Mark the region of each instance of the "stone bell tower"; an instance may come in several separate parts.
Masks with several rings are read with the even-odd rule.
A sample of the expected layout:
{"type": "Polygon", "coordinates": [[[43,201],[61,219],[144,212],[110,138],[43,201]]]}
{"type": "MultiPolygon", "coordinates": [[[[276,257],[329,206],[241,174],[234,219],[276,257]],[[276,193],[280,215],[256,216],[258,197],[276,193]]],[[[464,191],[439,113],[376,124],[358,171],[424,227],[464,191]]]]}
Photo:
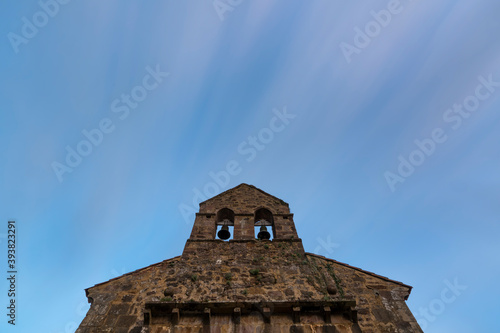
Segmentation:
{"type": "Polygon", "coordinates": [[[410,286],[325,257],[305,252],[287,203],[251,185],[242,184],[200,204],[190,237],[187,241],[182,255],[135,271],[87,289],[87,296],[92,305],[76,333],[111,332],[155,333],[176,332],[371,332],[422,332],[405,302],[411,291],[410,286]]]}

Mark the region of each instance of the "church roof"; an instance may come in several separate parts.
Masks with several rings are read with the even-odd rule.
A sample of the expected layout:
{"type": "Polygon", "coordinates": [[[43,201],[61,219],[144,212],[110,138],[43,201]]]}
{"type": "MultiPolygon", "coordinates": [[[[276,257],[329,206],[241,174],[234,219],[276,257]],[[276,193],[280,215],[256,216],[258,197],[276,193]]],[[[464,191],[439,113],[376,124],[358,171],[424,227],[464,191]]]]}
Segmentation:
{"type": "MultiPolygon", "coordinates": [[[[362,273],[384,281],[392,283],[408,289],[408,295],[410,294],[413,287],[396,280],[391,279],[387,277],[380,275],[374,273],[339,261],[322,256],[317,254],[306,252],[306,256],[317,258],[352,270],[357,271],[362,273]]],[[[91,287],[85,289],[87,295],[88,295],[88,291],[96,287],[102,286],[111,282],[119,280],[125,277],[130,277],[152,269],[162,269],[165,267],[169,267],[173,262],[177,262],[180,258],[180,255],[142,268],[141,268],[103,282],[97,284],[91,287]]]]}

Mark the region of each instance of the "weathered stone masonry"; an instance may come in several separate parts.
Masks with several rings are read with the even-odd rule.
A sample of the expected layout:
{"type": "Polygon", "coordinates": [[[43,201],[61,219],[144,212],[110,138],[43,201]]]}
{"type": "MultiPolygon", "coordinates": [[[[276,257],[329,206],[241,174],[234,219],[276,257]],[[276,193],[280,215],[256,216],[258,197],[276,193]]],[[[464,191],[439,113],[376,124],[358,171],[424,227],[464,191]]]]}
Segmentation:
{"type": "Polygon", "coordinates": [[[242,184],[200,204],[191,235],[181,256],[166,260],[97,285],[86,290],[91,307],[76,333],[127,332],[149,332],[153,333],[178,332],[422,332],[405,302],[411,291],[411,286],[320,256],[305,252],[296,231],[288,204],[250,185],[242,184]],[[255,240],[255,224],[265,219],[273,236],[273,240],[255,240]],[[234,224],[233,239],[225,241],[216,238],[217,224],[234,224]]]}

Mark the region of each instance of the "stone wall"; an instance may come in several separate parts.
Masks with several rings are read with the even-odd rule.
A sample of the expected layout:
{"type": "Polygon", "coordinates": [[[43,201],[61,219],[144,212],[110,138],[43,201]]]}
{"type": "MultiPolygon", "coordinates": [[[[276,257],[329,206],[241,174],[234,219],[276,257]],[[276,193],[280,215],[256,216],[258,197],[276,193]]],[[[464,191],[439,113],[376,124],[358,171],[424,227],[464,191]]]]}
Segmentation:
{"type": "Polygon", "coordinates": [[[88,296],[92,301],[92,305],[77,333],[106,332],[161,332],[184,331],[189,332],[207,330],[201,315],[193,315],[181,308],[188,306],[197,306],[207,310],[216,303],[232,304],[233,308],[246,306],[255,310],[241,316],[241,323],[237,327],[231,315],[213,313],[209,327],[218,327],[227,332],[244,329],[250,332],[258,332],[265,329],[276,331],[304,330],[310,332],[328,329],[333,332],[356,332],[359,326],[360,332],[421,332],[405,302],[411,287],[320,256],[304,253],[301,240],[245,241],[224,242],[219,240],[205,241],[187,241],[183,255],[137,271],[88,289],[88,296]],[[329,324],[322,313],[311,312],[302,306],[299,324],[293,320],[293,306],[289,306],[283,313],[273,313],[273,308],[284,302],[296,304],[316,301],[332,308],[329,324]],[[170,308],[162,317],[156,313],[144,327],[145,312],[149,315],[152,306],[159,304],[170,308]],[[171,320],[172,308],[180,308],[180,320],[174,325],[171,320]],[[263,311],[265,307],[270,308],[271,322],[265,323],[263,311]]]}

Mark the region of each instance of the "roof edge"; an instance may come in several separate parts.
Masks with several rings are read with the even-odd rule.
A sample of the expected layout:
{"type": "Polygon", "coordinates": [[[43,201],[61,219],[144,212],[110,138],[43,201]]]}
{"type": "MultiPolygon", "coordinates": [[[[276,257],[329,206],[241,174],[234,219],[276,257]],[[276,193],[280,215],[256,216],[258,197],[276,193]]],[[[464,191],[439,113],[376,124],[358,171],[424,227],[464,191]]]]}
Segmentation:
{"type": "Polygon", "coordinates": [[[304,254],[316,257],[322,259],[327,260],[339,265],[359,271],[369,275],[383,280],[389,282],[400,285],[409,289],[408,296],[413,288],[413,287],[409,285],[403,283],[399,281],[393,280],[387,277],[373,273],[374,272],[367,271],[357,267],[349,265],[350,264],[343,263],[333,259],[328,258],[323,256],[308,252],[304,254]]]}
{"type": "Polygon", "coordinates": [[[175,257],[161,261],[162,262],[155,263],[145,267],[126,273],[114,278],[110,279],[110,280],[99,283],[85,289],[85,291],[88,298],[88,291],[94,288],[116,280],[121,278],[125,276],[131,275],[138,272],[145,270],[152,267],[158,266],[165,263],[176,259],[180,259],[181,255],[175,257]]]}

